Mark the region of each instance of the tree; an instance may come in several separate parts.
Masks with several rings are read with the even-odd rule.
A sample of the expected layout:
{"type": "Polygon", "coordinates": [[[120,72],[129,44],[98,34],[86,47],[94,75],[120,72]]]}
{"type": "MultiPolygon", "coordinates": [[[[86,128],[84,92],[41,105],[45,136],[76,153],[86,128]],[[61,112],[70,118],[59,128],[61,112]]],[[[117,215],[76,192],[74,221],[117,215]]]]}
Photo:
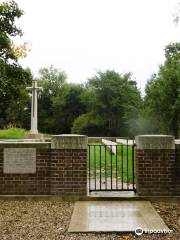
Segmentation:
{"type": "Polygon", "coordinates": [[[180,129],[180,115],[179,111],[180,107],[180,43],[170,43],[165,49],[165,60],[164,65],[161,66],[157,75],[153,75],[151,79],[146,86],[146,92],[145,103],[149,110],[149,115],[154,116],[157,120],[159,127],[159,131],[166,134],[172,134],[176,136],[174,137],[179,137],[180,129]]]}
{"type": "Polygon", "coordinates": [[[22,36],[22,30],[15,25],[15,20],[23,15],[23,10],[19,9],[18,4],[13,1],[5,1],[0,4],[0,55],[0,59],[6,61],[4,62],[9,62],[10,60],[14,62],[17,62],[18,58],[26,55],[27,47],[27,43],[24,43],[20,46],[19,47],[14,44],[12,40],[12,37],[18,36],[22,36]]]}
{"type": "Polygon", "coordinates": [[[17,125],[22,126],[23,111],[27,103],[28,99],[28,95],[25,91],[26,85],[30,83],[32,78],[31,74],[29,70],[25,70],[18,64],[17,49],[13,43],[12,38],[16,36],[22,36],[22,31],[15,24],[15,20],[21,17],[23,13],[19,8],[17,4],[13,0],[8,2],[2,2],[0,5],[0,101],[0,127],[2,127],[10,122],[17,125]]]}
{"type": "Polygon", "coordinates": [[[63,85],[66,83],[67,76],[65,72],[63,71],[58,70],[60,69],[55,68],[51,65],[50,67],[46,68],[41,68],[39,71],[39,75],[37,79],[38,80],[39,80],[41,85],[43,86],[44,92],[45,93],[50,96],[53,97],[53,96],[57,96],[59,92],[59,90],[61,90],[63,85]]]}
{"type": "Polygon", "coordinates": [[[97,136],[102,135],[103,121],[103,120],[100,116],[96,115],[91,112],[88,113],[84,114],[83,114],[79,116],[75,119],[73,123],[73,128],[72,126],[71,131],[72,133],[81,134],[85,134],[89,136],[97,136]]]}
{"type": "Polygon", "coordinates": [[[62,94],[57,96],[58,97],[54,98],[53,104],[54,118],[54,131],[60,133],[70,133],[73,125],[74,120],[82,114],[86,112],[86,104],[83,100],[83,95],[86,90],[83,85],[75,84],[64,84],[62,94]]]}
{"type": "MultiPolygon", "coordinates": [[[[87,87],[88,92],[86,101],[88,104],[88,110],[91,114],[84,116],[79,117],[74,123],[72,130],[77,132],[77,127],[78,123],[83,119],[87,122],[84,127],[91,130],[90,134],[95,136],[96,132],[92,132],[93,129],[102,129],[98,134],[105,135],[122,136],[132,134],[128,129],[129,121],[136,116],[140,106],[141,100],[140,93],[137,88],[135,83],[132,79],[130,74],[126,74],[122,75],[114,71],[108,71],[103,72],[99,72],[92,78],[88,80],[87,87]],[[92,116],[94,116],[97,121],[93,121],[92,116]],[[91,129],[91,124],[92,124],[92,129],[91,129]]],[[[89,135],[89,131],[88,129],[87,132],[89,135]]],[[[82,128],[81,131],[85,131],[82,128]]]]}
{"type": "Polygon", "coordinates": [[[52,66],[51,66],[47,68],[42,68],[39,70],[39,74],[37,78],[39,84],[43,87],[43,91],[39,94],[38,109],[39,129],[43,132],[52,133],[56,132],[56,130],[54,124],[54,118],[56,118],[56,112],[54,112],[53,102],[54,102],[57,97],[62,95],[63,93],[63,87],[66,82],[66,77],[67,79],[66,73],[57,69],[52,66]]]}

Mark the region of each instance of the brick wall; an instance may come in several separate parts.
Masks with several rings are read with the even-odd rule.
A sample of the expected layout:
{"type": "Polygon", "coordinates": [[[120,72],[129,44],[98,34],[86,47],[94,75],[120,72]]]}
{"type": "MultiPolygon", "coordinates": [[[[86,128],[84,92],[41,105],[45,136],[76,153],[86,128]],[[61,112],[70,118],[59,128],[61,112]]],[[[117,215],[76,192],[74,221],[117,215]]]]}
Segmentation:
{"type": "Polygon", "coordinates": [[[87,149],[52,149],[51,152],[51,194],[56,195],[76,195],[80,196],[82,195],[86,195],[87,181],[87,173],[86,169],[87,155],[87,149]]]}
{"type": "MultiPolygon", "coordinates": [[[[178,190],[178,186],[177,184],[178,182],[176,178],[175,169],[175,151],[173,150],[162,149],[158,150],[154,149],[146,149],[144,150],[137,150],[137,191],[139,195],[147,195],[156,196],[161,195],[159,196],[168,195],[176,195],[178,190]]],[[[179,192],[180,194],[180,189],[179,192]]]]}
{"type": "Polygon", "coordinates": [[[155,136],[148,139],[148,136],[144,136],[144,139],[141,135],[141,137],[136,139],[137,144],[136,161],[136,173],[137,193],[141,196],[180,196],[180,177],[177,173],[177,170],[180,166],[180,149],[175,150],[175,146],[173,143],[174,139],[166,136],[160,136],[159,141],[156,142],[158,136],[155,136]]]}
{"type": "Polygon", "coordinates": [[[176,174],[179,179],[180,177],[180,144],[175,145],[176,147],[176,152],[175,150],[176,154],[176,174]]]}
{"type": "Polygon", "coordinates": [[[175,147],[176,145],[175,156],[175,182],[176,182],[175,186],[175,190],[178,196],[179,194],[180,196],[180,144],[176,144],[175,147]]]}
{"type": "Polygon", "coordinates": [[[0,195],[50,195],[73,196],[81,196],[86,195],[87,183],[87,169],[86,165],[87,161],[87,145],[86,141],[84,142],[85,137],[71,136],[66,137],[61,135],[57,137],[50,143],[17,143],[0,143],[0,195]],[[36,172],[26,174],[4,173],[3,167],[4,155],[4,148],[29,148],[36,148],[36,172]],[[57,145],[60,137],[61,144],[57,145]],[[75,143],[74,145],[69,144],[71,141],[75,143]]]}
{"type": "Polygon", "coordinates": [[[18,195],[25,194],[29,195],[33,194],[44,195],[49,194],[50,190],[50,149],[46,149],[42,148],[40,149],[36,148],[36,173],[34,174],[11,174],[3,173],[3,161],[4,157],[3,148],[1,148],[0,151],[0,194],[3,195],[18,195]]]}

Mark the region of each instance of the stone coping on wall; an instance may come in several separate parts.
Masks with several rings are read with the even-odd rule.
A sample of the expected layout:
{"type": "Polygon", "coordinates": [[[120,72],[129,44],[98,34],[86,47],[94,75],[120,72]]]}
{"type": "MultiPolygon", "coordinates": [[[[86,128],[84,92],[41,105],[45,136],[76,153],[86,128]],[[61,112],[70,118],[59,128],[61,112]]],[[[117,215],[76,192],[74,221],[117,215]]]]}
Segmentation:
{"type": "MultiPolygon", "coordinates": [[[[135,137],[137,138],[135,139],[137,146],[138,149],[180,149],[180,139],[175,139],[174,141],[174,137],[169,135],[140,135],[135,137]]],[[[26,147],[47,148],[51,148],[51,140],[50,138],[45,141],[44,141],[36,139],[37,140],[27,139],[0,139],[0,148],[9,147],[26,147]]],[[[74,138],[74,140],[76,139],[75,143],[74,141],[75,146],[77,146],[77,144],[81,146],[81,148],[87,144],[87,137],[88,136],[81,135],[64,134],[60,135],[52,135],[52,138],[58,139],[59,141],[59,136],[62,140],[58,143],[62,145],[62,148],[65,148],[65,145],[67,145],[69,141],[67,141],[67,139],[69,140],[74,138]]],[[[104,137],[97,137],[99,140],[104,137]]],[[[113,137],[108,137],[104,139],[111,138],[113,137]]],[[[88,139],[91,139],[91,137],[89,138],[88,139]]]]}
{"type": "Polygon", "coordinates": [[[51,142],[45,142],[29,141],[25,142],[21,141],[0,141],[0,148],[50,148],[51,146],[51,142]]]}
{"type": "Polygon", "coordinates": [[[171,149],[175,149],[175,143],[174,136],[168,135],[139,135],[135,137],[135,141],[137,146],[137,149],[171,149]]]}
{"type": "Polygon", "coordinates": [[[51,148],[54,149],[87,149],[87,147],[88,137],[86,135],[68,134],[63,134],[59,135],[52,135],[51,144],[51,148]]]}
{"type": "Polygon", "coordinates": [[[47,141],[38,139],[34,140],[30,139],[5,139],[4,140],[0,139],[0,148],[42,148],[61,149],[87,149],[88,138],[86,135],[68,134],[62,134],[58,135],[54,135],[50,136],[53,137],[47,141]]]}
{"type": "Polygon", "coordinates": [[[180,139],[175,139],[175,145],[180,145],[180,139]]]}
{"type": "MultiPolygon", "coordinates": [[[[47,142],[47,138],[43,139],[0,139],[0,142],[47,142]]],[[[48,139],[49,142],[51,139],[48,139]]]]}

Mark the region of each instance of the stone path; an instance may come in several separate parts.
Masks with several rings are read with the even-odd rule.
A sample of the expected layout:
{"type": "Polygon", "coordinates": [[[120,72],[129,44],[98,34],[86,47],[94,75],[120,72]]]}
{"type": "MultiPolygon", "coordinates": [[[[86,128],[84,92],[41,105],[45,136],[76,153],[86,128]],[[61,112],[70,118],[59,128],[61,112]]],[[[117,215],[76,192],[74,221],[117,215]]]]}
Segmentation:
{"type": "Polygon", "coordinates": [[[155,230],[159,229],[169,231],[168,227],[164,223],[160,216],[157,213],[153,207],[150,202],[146,201],[80,201],[75,203],[75,205],[73,213],[69,227],[69,232],[135,232],[135,228],[141,228],[144,230],[155,230]]]}

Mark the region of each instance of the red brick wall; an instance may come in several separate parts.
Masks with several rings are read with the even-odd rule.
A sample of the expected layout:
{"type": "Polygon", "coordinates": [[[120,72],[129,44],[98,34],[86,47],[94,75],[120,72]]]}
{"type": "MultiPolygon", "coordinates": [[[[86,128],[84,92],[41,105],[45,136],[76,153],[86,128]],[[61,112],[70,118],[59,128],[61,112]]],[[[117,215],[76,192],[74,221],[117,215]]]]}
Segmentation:
{"type": "Polygon", "coordinates": [[[180,195],[180,145],[176,145],[176,149],[175,154],[176,152],[175,159],[175,168],[176,170],[175,173],[176,171],[175,175],[176,189],[177,195],[180,195]]]}
{"type": "Polygon", "coordinates": [[[136,163],[137,193],[142,196],[180,196],[180,177],[178,177],[176,169],[180,162],[180,151],[176,152],[172,149],[169,150],[165,149],[142,149],[144,150],[137,149],[136,159],[136,163]],[[178,163],[177,161],[178,158],[178,163]]]}
{"type": "Polygon", "coordinates": [[[179,147],[180,145],[176,145],[176,174],[179,179],[180,177],[180,148],[179,147]]]}
{"type": "Polygon", "coordinates": [[[35,194],[40,195],[49,194],[50,190],[50,153],[51,149],[45,149],[41,148],[43,149],[37,149],[36,152],[36,163],[37,165],[35,174],[7,174],[3,173],[3,149],[0,149],[0,195],[19,195],[24,194],[31,195],[35,194]]]}
{"type": "Polygon", "coordinates": [[[52,149],[51,152],[51,194],[60,195],[76,195],[74,196],[86,195],[87,183],[87,165],[86,167],[87,159],[87,150],[83,149],[52,149]]]}
{"type": "Polygon", "coordinates": [[[36,174],[7,174],[3,173],[3,147],[0,150],[0,195],[50,195],[48,194],[67,196],[79,196],[86,195],[87,183],[87,170],[86,165],[87,159],[87,150],[56,149],[50,149],[42,148],[36,150],[36,174]]]}

